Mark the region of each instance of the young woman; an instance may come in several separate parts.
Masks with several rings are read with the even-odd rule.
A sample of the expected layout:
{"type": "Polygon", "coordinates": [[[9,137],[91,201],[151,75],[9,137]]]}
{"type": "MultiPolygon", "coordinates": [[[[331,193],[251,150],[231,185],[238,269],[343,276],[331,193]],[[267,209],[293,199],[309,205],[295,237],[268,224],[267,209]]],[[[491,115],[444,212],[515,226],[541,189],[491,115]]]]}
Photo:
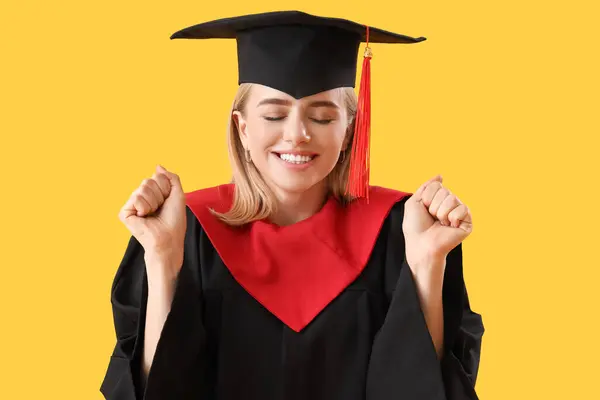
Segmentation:
{"type": "Polygon", "coordinates": [[[146,179],[123,206],[119,216],[132,234],[112,287],[112,301],[117,341],[100,391],[110,400],[158,399],[293,400],[476,399],[475,386],[484,329],[481,316],[471,310],[463,278],[461,243],[473,230],[469,208],[444,186],[439,175],[423,184],[414,194],[368,185],[363,164],[367,158],[368,130],[368,83],[363,83],[358,103],[353,91],[359,42],[415,43],[423,40],[366,27],[346,20],[319,17],[297,12],[277,12],[217,20],[193,26],[176,33],[173,38],[237,38],[240,87],[233,103],[228,139],[234,183],[185,193],[177,175],[159,166],[150,179],[146,179]]]}

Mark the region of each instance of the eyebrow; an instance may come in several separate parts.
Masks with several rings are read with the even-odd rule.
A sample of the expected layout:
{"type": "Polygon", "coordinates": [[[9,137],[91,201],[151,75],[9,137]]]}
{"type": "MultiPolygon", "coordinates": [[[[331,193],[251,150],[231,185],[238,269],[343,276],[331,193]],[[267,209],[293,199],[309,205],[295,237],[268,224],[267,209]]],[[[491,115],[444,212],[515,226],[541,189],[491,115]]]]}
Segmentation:
{"type": "MultiPolygon", "coordinates": [[[[289,106],[291,105],[291,101],[285,99],[275,98],[267,98],[262,100],[258,103],[257,107],[270,104],[275,105],[280,105],[289,106]]],[[[340,107],[335,103],[331,101],[325,100],[320,100],[318,101],[314,101],[309,103],[308,107],[327,107],[337,109],[340,107]]]]}

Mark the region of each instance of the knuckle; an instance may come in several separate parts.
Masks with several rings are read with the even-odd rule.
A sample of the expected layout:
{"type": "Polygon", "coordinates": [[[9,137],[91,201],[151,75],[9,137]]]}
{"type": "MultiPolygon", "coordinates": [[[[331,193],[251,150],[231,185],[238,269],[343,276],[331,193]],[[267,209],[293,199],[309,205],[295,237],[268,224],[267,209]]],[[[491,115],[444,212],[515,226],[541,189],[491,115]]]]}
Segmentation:
{"type": "Polygon", "coordinates": [[[161,174],[157,177],[157,181],[164,183],[162,184],[168,183],[169,180],[167,176],[163,174],[161,174]]]}
{"type": "Polygon", "coordinates": [[[134,199],[134,203],[138,209],[141,207],[145,207],[146,201],[144,195],[140,193],[141,194],[137,194],[134,199]]]}
{"type": "Polygon", "coordinates": [[[150,186],[148,185],[144,185],[146,186],[141,187],[140,193],[146,197],[151,197],[152,193],[152,190],[150,186]]]}

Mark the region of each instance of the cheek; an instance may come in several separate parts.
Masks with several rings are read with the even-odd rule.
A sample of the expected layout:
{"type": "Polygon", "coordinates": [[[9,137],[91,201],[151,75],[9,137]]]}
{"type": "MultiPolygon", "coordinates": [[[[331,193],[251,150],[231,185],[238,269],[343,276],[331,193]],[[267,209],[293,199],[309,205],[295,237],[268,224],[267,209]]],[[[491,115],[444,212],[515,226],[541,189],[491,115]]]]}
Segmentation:
{"type": "Polygon", "coordinates": [[[248,137],[247,137],[250,148],[256,152],[264,152],[264,150],[274,145],[280,136],[279,130],[276,126],[276,124],[270,124],[262,119],[261,118],[249,122],[247,130],[248,137]]]}
{"type": "Polygon", "coordinates": [[[326,151],[327,153],[331,153],[338,154],[341,150],[343,143],[346,134],[343,126],[332,126],[330,127],[325,127],[320,131],[315,132],[315,134],[320,140],[322,146],[326,151]]]}
{"type": "Polygon", "coordinates": [[[345,137],[345,128],[337,126],[339,127],[330,127],[330,129],[323,129],[319,132],[314,132],[318,139],[321,157],[322,166],[329,169],[334,168],[339,159],[345,137]]]}

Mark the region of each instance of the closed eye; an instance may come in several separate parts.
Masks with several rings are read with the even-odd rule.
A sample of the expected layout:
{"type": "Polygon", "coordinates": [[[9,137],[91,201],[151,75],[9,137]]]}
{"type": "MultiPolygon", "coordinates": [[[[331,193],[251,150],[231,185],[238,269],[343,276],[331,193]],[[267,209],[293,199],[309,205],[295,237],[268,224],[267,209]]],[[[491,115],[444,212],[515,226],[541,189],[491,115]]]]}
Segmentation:
{"type": "MultiPolygon", "coordinates": [[[[333,119],[326,119],[322,120],[313,118],[310,118],[313,122],[324,125],[326,125],[335,120],[333,119]]],[[[286,118],[285,116],[281,117],[266,117],[265,115],[264,119],[268,121],[280,121],[286,118]]]]}
{"type": "Polygon", "coordinates": [[[286,117],[262,117],[266,120],[271,121],[279,121],[284,119],[286,117]]]}
{"type": "Polygon", "coordinates": [[[332,119],[326,119],[322,120],[316,119],[311,118],[311,120],[319,124],[325,125],[330,123],[334,120],[332,119]]]}

